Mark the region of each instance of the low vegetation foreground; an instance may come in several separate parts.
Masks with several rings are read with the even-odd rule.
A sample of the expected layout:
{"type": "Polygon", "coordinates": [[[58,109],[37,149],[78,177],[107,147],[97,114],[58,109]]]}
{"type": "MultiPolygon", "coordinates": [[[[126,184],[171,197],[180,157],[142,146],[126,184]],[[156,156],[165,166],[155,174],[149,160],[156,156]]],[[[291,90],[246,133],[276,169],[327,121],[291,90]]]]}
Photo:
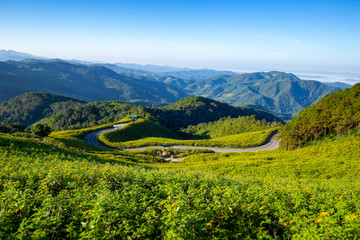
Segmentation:
{"type": "MultiPolygon", "coordinates": [[[[184,117],[183,122],[167,117],[184,113],[180,106],[174,105],[164,109],[144,108],[142,113],[134,112],[143,117],[121,129],[102,134],[99,138],[102,143],[114,148],[109,150],[93,146],[83,140],[85,135],[90,132],[111,127],[114,123],[131,121],[122,115],[98,125],[70,130],[77,127],[67,122],[57,128],[67,130],[52,132],[49,137],[25,138],[31,133],[14,133],[0,134],[0,239],[78,239],[82,238],[101,239],[353,239],[360,238],[360,150],[359,132],[360,128],[360,84],[352,88],[329,95],[303,111],[295,118],[283,126],[277,122],[247,115],[222,116],[205,123],[184,117]],[[175,153],[185,159],[180,163],[165,162],[160,156],[158,148],[141,151],[124,151],[117,149],[143,146],[162,145],[213,146],[224,147],[249,147],[263,145],[275,131],[279,131],[282,139],[280,148],[276,150],[250,153],[220,153],[184,150],[175,153]]],[[[51,123],[65,111],[60,111],[56,114],[45,117],[40,123],[51,123]]],[[[82,103],[68,103],[73,107],[80,107],[82,103]]],[[[92,123],[83,121],[84,126],[92,123]]],[[[228,109],[235,112],[240,109],[228,109]]]]}

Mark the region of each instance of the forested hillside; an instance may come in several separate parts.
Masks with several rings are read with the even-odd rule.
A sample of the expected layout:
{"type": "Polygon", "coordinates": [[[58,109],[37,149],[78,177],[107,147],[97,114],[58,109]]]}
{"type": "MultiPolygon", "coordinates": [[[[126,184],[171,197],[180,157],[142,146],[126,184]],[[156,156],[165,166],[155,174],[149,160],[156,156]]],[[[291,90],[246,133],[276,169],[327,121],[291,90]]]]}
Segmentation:
{"type": "Polygon", "coordinates": [[[177,102],[161,108],[153,108],[146,110],[163,125],[173,129],[178,129],[183,128],[189,125],[195,125],[199,123],[219,120],[221,118],[230,116],[231,117],[248,116],[255,115],[257,119],[261,120],[264,119],[267,121],[278,121],[280,120],[268,112],[242,107],[233,107],[226,103],[223,103],[202,97],[195,96],[191,97],[185,98],[177,102]]]}
{"type": "Polygon", "coordinates": [[[56,114],[77,104],[78,103],[85,103],[85,102],[72,98],[63,96],[46,93],[26,93],[9,100],[0,104],[0,122],[17,122],[21,123],[25,125],[30,125],[38,121],[43,118],[52,116],[52,114],[56,114]]]}
{"type": "Polygon", "coordinates": [[[314,145],[318,141],[324,140],[329,136],[334,136],[337,140],[340,134],[347,134],[349,138],[351,133],[355,133],[359,139],[360,131],[360,85],[359,83],[348,89],[338,91],[340,92],[329,94],[315,104],[300,112],[298,116],[285,125],[282,134],[282,144],[292,149],[305,144],[309,141],[313,141],[314,145]]]}
{"type": "Polygon", "coordinates": [[[42,120],[42,122],[50,126],[53,130],[74,129],[84,128],[118,121],[131,113],[138,114],[145,114],[144,107],[130,104],[119,101],[99,101],[99,102],[75,104],[55,114],[48,118],[42,120]]]}
{"type": "Polygon", "coordinates": [[[215,121],[228,116],[234,117],[255,115],[258,120],[264,119],[271,122],[279,120],[270,113],[249,108],[239,108],[230,106],[230,105],[201,97],[189,97],[165,107],[148,107],[140,106],[119,101],[101,101],[88,103],[71,98],[47,93],[27,93],[22,95],[1,104],[0,117],[0,121],[19,122],[26,125],[30,125],[38,121],[50,126],[53,130],[76,129],[114,122],[118,121],[131,113],[137,115],[144,117],[147,113],[151,115],[154,120],[171,129],[177,130],[188,125],[194,125],[203,122],[215,121]]]}

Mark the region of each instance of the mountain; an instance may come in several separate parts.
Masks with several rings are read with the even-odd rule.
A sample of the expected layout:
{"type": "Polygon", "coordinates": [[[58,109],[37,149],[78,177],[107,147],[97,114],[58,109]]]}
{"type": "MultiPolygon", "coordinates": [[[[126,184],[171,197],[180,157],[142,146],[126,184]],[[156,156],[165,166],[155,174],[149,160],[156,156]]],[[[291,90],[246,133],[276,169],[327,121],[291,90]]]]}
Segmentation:
{"type": "Polygon", "coordinates": [[[68,97],[46,93],[25,93],[21,95],[0,104],[0,122],[19,122],[25,125],[30,125],[38,121],[43,118],[48,117],[52,115],[77,103],[85,103],[79,100],[68,97]]]}
{"type": "Polygon", "coordinates": [[[243,107],[234,107],[226,103],[222,103],[214,100],[198,96],[192,96],[179,100],[181,101],[176,102],[164,107],[147,109],[145,111],[149,113],[163,125],[172,129],[178,129],[186,127],[189,125],[195,125],[202,123],[213,121],[216,121],[224,117],[229,117],[249,116],[254,115],[258,120],[264,119],[269,122],[280,121],[280,120],[270,113],[264,111],[243,107]]]}
{"type": "Polygon", "coordinates": [[[55,130],[82,128],[118,121],[131,113],[137,115],[144,116],[149,113],[153,119],[174,130],[178,130],[189,125],[195,125],[199,123],[206,123],[210,121],[215,121],[225,117],[253,116],[260,120],[264,119],[269,122],[278,121],[280,120],[267,112],[241,107],[235,107],[209,99],[195,96],[182,99],[175,103],[162,107],[149,107],[139,106],[119,101],[100,101],[88,103],[71,98],[63,96],[46,93],[26,93],[0,104],[0,121],[18,122],[29,125],[39,121],[50,126],[55,130]]]}
{"type": "Polygon", "coordinates": [[[284,118],[290,118],[303,109],[309,106],[323,96],[329,93],[340,90],[340,88],[332,87],[317,81],[309,81],[301,80],[293,74],[278,72],[259,72],[255,73],[249,73],[234,75],[225,75],[199,81],[190,84],[183,89],[192,91],[194,95],[199,95],[220,101],[228,103],[235,106],[248,106],[253,108],[272,112],[278,115],[287,116],[284,118]]]}
{"type": "Polygon", "coordinates": [[[220,71],[209,69],[201,69],[199,70],[193,70],[181,71],[165,72],[164,75],[169,75],[178,78],[189,80],[194,80],[194,81],[207,79],[223,75],[236,75],[237,73],[229,71],[220,71]]]}
{"type": "Polygon", "coordinates": [[[355,133],[359,139],[360,133],[360,82],[352,87],[327,95],[315,104],[301,111],[298,116],[285,125],[282,134],[282,144],[286,146],[289,149],[293,149],[299,146],[306,145],[307,141],[313,140],[315,145],[317,140],[325,140],[328,136],[333,135],[337,140],[340,134],[345,134],[349,137],[351,133],[355,133]]]}
{"type": "Polygon", "coordinates": [[[6,61],[10,60],[17,61],[27,59],[33,59],[37,58],[42,59],[39,57],[37,57],[30,54],[18,52],[11,50],[6,50],[2,49],[1,51],[0,49],[0,61],[6,61]]]}
{"type": "Polygon", "coordinates": [[[334,87],[341,88],[343,90],[347,88],[351,88],[352,86],[352,85],[341,82],[323,82],[324,84],[334,87]]]}
{"type": "Polygon", "coordinates": [[[146,65],[135,64],[129,63],[114,63],[119,67],[133,69],[145,71],[147,72],[160,73],[175,71],[184,71],[191,70],[188,68],[180,68],[168,66],[160,66],[148,64],[146,65]]]}
{"type": "Polygon", "coordinates": [[[60,60],[55,60],[42,61],[38,60],[32,60],[0,62],[0,102],[4,101],[26,92],[47,92],[64,95],[88,101],[113,100],[117,100],[128,101],[137,99],[138,100],[162,103],[172,103],[188,95],[177,88],[144,76],[137,78],[131,76],[120,74],[102,66],[90,66],[78,64],[73,64],[60,60]]]}
{"type": "Polygon", "coordinates": [[[92,64],[94,65],[103,66],[116,72],[120,74],[140,75],[148,76],[150,75],[154,75],[153,73],[146,71],[138,69],[130,68],[121,67],[115,64],[92,64]]]}

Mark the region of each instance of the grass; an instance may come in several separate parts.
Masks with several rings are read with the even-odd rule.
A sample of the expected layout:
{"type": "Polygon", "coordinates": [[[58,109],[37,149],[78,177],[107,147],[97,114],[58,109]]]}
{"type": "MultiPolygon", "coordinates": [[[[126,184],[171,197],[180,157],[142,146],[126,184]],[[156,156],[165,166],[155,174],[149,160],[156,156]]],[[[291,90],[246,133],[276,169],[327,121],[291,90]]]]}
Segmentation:
{"type": "Polygon", "coordinates": [[[52,132],[49,137],[44,139],[44,141],[56,146],[68,149],[76,150],[93,151],[103,151],[103,149],[91,145],[84,141],[83,140],[86,134],[95,131],[104,129],[109,128],[116,124],[125,123],[129,122],[129,115],[119,121],[112,123],[100,125],[93,127],[81,129],[73,130],[68,130],[52,132]]]}
{"type": "Polygon", "coordinates": [[[218,147],[232,147],[243,148],[254,147],[262,145],[268,141],[269,137],[273,135],[277,128],[272,128],[272,129],[246,133],[226,136],[211,139],[191,140],[182,140],[166,137],[169,136],[177,137],[172,132],[153,123],[143,121],[130,124],[122,129],[117,130],[105,133],[100,135],[99,140],[106,145],[116,148],[131,148],[147,146],[160,146],[166,144],[172,145],[191,146],[218,147]],[[156,136],[154,137],[147,137],[149,136],[156,136]]]}
{"type": "MultiPolygon", "coordinates": [[[[206,153],[188,156],[182,163],[165,163],[155,155],[156,150],[136,152],[114,150],[107,151],[90,146],[81,139],[86,133],[111,126],[111,124],[86,129],[56,132],[44,140],[53,145],[0,133],[0,239],[91,238],[112,239],[233,239],[237,238],[250,239],[360,239],[360,141],[352,135],[349,142],[345,135],[338,142],[329,140],[292,151],[282,149],[252,153],[206,153]]],[[[249,139],[249,144],[268,135],[266,131],[224,137],[217,141],[222,144],[249,139]]],[[[190,140],[209,142],[219,138],[205,140],[190,140]]],[[[133,141],[145,141],[147,138],[133,141]]]]}
{"type": "MultiPolygon", "coordinates": [[[[264,238],[268,239],[341,238],[350,239],[359,238],[360,214],[359,141],[325,144],[292,151],[279,150],[256,153],[222,154],[206,154],[188,157],[183,164],[156,164],[124,166],[125,156],[115,156],[113,152],[92,154],[67,150],[30,140],[26,140],[6,135],[0,135],[0,204],[2,210],[0,221],[0,239],[27,238],[101,238],[202,239],[264,238]]],[[[133,158],[145,157],[134,154],[133,158]]]]}

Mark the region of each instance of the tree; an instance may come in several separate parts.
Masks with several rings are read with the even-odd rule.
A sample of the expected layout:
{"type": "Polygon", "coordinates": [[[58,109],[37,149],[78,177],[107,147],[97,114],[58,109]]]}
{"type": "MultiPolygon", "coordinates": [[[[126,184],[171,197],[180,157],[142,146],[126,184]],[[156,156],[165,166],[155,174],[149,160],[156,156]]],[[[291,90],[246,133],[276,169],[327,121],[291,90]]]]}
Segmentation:
{"type": "Polygon", "coordinates": [[[42,137],[44,137],[48,136],[51,132],[51,128],[48,126],[41,124],[35,124],[32,128],[31,130],[34,135],[41,138],[42,137]]]}
{"type": "Polygon", "coordinates": [[[153,118],[152,117],[150,113],[146,113],[145,118],[145,120],[149,121],[153,118]]]}

